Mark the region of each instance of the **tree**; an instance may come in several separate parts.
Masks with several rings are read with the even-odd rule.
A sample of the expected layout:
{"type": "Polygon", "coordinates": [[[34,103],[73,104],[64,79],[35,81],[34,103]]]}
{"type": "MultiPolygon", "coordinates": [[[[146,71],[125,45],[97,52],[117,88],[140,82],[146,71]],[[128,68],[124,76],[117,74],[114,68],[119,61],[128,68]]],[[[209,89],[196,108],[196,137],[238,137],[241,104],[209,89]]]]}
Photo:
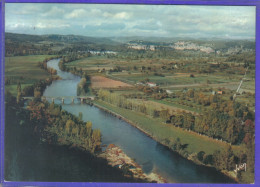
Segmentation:
{"type": "Polygon", "coordinates": [[[20,82],[18,82],[17,89],[17,95],[16,100],[17,104],[19,104],[21,100],[21,86],[20,82]]]}
{"type": "Polygon", "coordinates": [[[34,94],[34,89],[33,85],[29,86],[24,87],[23,91],[23,95],[28,96],[33,96],[34,94]]]}
{"type": "Polygon", "coordinates": [[[68,119],[70,120],[67,120],[65,127],[66,133],[69,135],[71,135],[72,131],[72,129],[75,124],[72,120],[68,119]]]}
{"type": "Polygon", "coordinates": [[[231,146],[228,146],[223,153],[223,159],[226,163],[225,162],[226,166],[226,169],[229,170],[233,170],[235,166],[235,156],[234,154],[231,146]]]}
{"type": "Polygon", "coordinates": [[[194,98],[194,93],[195,95],[194,89],[189,89],[187,93],[187,96],[191,98],[194,98]]]}
{"type": "Polygon", "coordinates": [[[17,87],[17,91],[20,91],[21,93],[21,86],[20,82],[18,82],[17,87]]]}
{"type": "Polygon", "coordinates": [[[223,157],[222,159],[222,155],[220,151],[220,150],[218,150],[214,152],[213,155],[213,162],[215,167],[220,170],[226,169],[226,167],[223,161],[222,162],[223,157]]]}
{"type": "Polygon", "coordinates": [[[226,137],[229,142],[233,144],[237,142],[239,137],[239,129],[237,129],[241,126],[235,118],[233,118],[229,120],[228,123],[226,131],[226,136],[228,137],[226,137]]]}
{"type": "Polygon", "coordinates": [[[182,114],[177,114],[173,120],[174,125],[180,127],[184,126],[183,125],[183,123],[184,119],[182,114]]]}
{"type": "Polygon", "coordinates": [[[92,133],[92,123],[91,122],[87,122],[86,125],[86,132],[88,137],[91,137],[92,133]]]}
{"type": "Polygon", "coordinates": [[[204,151],[200,151],[197,155],[197,157],[199,161],[203,161],[203,156],[204,158],[205,152],[204,151]]]}
{"type": "Polygon", "coordinates": [[[40,98],[41,97],[41,93],[39,88],[35,88],[34,91],[34,97],[36,98],[40,98]]]}
{"type": "Polygon", "coordinates": [[[214,165],[217,169],[222,170],[233,170],[235,166],[236,163],[235,162],[236,159],[231,146],[228,146],[228,147],[221,151],[219,150],[215,151],[213,155],[214,165]]]}
{"type": "Polygon", "coordinates": [[[92,143],[93,146],[92,151],[93,153],[100,148],[101,142],[101,133],[99,129],[94,129],[93,132],[92,137],[93,145],[92,143]]]}
{"type": "Polygon", "coordinates": [[[245,124],[244,130],[246,133],[246,134],[243,141],[244,142],[246,147],[247,161],[247,165],[249,169],[249,171],[254,172],[255,154],[255,141],[254,128],[254,124],[251,120],[247,120],[245,124]]]}
{"type": "Polygon", "coordinates": [[[189,129],[194,129],[195,117],[196,116],[194,116],[190,113],[186,113],[184,114],[184,118],[183,122],[184,128],[189,129]]]}
{"type": "Polygon", "coordinates": [[[74,125],[73,129],[72,127],[71,133],[73,136],[77,136],[78,138],[79,133],[79,129],[77,125],[74,125]]]}
{"type": "Polygon", "coordinates": [[[170,116],[169,111],[169,109],[162,109],[160,112],[160,117],[165,120],[168,120],[169,116],[170,116]]]}
{"type": "Polygon", "coordinates": [[[182,146],[180,138],[178,137],[176,140],[175,145],[176,143],[176,149],[177,151],[181,150],[182,146]]]}
{"type": "Polygon", "coordinates": [[[83,116],[82,112],[79,112],[79,119],[82,120],[83,116]]]}
{"type": "Polygon", "coordinates": [[[205,154],[203,156],[203,163],[207,165],[208,164],[213,165],[213,155],[209,155],[205,154]]]}

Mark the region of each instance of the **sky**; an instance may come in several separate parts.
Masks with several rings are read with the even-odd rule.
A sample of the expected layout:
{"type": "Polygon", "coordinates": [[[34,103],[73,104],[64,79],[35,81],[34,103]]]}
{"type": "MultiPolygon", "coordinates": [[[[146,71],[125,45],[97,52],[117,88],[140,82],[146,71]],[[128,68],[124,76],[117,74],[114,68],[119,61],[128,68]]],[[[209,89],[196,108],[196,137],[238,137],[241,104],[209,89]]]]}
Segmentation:
{"type": "Polygon", "coordinates": [[[121,36],[176,37],[207,38],[217,37],[218,38],[245,39],[255,39],[255,6],[212,6],[178,5],[136,5],[80,4],[57,4],[51,3],[47,4],[39,3],[5,3],[5,32],[29,34],[60,34],[65,35],[69,34],[99,37],[114,37],[121,36]]]}

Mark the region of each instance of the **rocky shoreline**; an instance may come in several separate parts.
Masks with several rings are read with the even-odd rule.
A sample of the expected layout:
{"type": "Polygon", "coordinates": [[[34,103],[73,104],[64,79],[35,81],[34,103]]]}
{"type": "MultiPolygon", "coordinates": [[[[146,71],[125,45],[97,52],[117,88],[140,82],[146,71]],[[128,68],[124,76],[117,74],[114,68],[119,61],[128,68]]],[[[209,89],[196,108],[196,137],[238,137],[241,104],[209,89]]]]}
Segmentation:
{"type": "Polygon", "coordinates": [[[112,144],[108,145],[105,151],[98,155],[99,157],[104,158],[108,161],[108,164],[114,167],[116,167],[124,171],[125,176],[133,177],[134,178],[156,183],[167,183],[167,182],[164,178],[157,174],[153,172],[152,172],[149,174],[145,174],[142,170],[141,166],[140,166],[132,159],[123,152],[119,147],[114,145],[115,144],[112,144]]]}

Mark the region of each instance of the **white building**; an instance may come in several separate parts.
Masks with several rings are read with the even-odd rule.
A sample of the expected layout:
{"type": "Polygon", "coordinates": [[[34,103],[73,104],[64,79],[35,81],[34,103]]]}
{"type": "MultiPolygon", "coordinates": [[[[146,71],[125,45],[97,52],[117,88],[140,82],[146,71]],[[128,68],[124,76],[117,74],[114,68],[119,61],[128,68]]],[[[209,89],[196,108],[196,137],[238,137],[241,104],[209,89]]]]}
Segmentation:
{"type": "Polygon", "coordinates": [[[151,82],[147,82],[147,84],[149,87],[153,87],[157,86],[156,83],[151,82]]]}

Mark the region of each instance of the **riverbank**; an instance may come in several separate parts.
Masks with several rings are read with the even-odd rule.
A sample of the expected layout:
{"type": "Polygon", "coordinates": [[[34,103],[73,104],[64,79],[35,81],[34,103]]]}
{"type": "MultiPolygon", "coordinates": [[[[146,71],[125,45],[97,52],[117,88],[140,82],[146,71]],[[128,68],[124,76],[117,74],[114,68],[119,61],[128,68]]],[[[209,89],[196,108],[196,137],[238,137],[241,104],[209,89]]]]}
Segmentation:
{"type": "Polygon", "coordinates": [[[160,183],[167,183],[167,182],[164,178],[157,174],[153,172],[149,173],[151,174],[146,174],[143,172],[141,167],[132,159],[123,152],[119,147],[114,145],[115,144],[111,144],[107,146],[106,150],[102,153],[98,155],[98,157],[105,158],[108,162],[108,164],[114,167],[118,168],[122,170],[126,176],[131,176],[136,179],[140,179],[146,181],[160,183]]]}
{"type": "Polygon", "coordinates": [[[119,119],[121,119],[133,126],[138,129],[146,135],[157,141],[155,137],[154,137],[143,129],[141,128],[135,123],[121,115],[106,108],[107,107],[102,106],[95,101],[94,100],[93,105],[102,110],[105,111],[110,114],[118,118],[119,119]]]}
{"type": "MultiPolygon", "coordinates": [[[[168,149],[177,153],[184,158],[196,164],[201,166],[210,168],[214,170],[216,169],[212,166],[206,165],[202,163],[197,159],[197,153],[202,150],[200,149],[195,152],[186,153],[172,150],[171,147],[164,142],[163,139],[158,138],[155,133],[153,134],[150,133],[149,130],[142,128],[147,126],[142,126],[142,122],[138,119],[138,115],[132,115],[130,114],[134,112],[132,111],[127,111],[127,112],[126,116],[122,116],[126,113],[124,113],[124,109],[121,108],[117,110],[117,108],[109,104],[102,101],[99,101],[95,100],[93,104],[100,109],[118,118],[123,120],[138,129],[142,132],[149,137],[153,139],[160,144],[168,148],[168,149]],[[135,121],[139,121],[137,123],[133,122],[135,121]]],[[[236,183],[238,182],[238,179],[234,177],[234,172],[222,171],[218,171],[221,173],[225,176],[231,179],[236,183]]],[[[152,119],[145,119],[148,117],[142,116],[141,115],[143,121],[151,128],[152,124],[152,119]]],[[[168,134],[165,135],[167,135],[171,133],[168,129],[168,134]]],[[[162,126],[162,128],[167,128],[164,126],[162,126]]],[[[175,129],[180,131],[182,130],[180,129],[175,129]]],[[[165,136],[166,139],[168,137],[166,136],[165,136]]],[[[187,133],[189,132],[185,132],[183,133],[187,133]]],[[[190,136],[194,136],[193,134],[190,136]]],[[[189,137],[186,138],[189,139],[189,137]]],[[[204,141],[204,140],[205,139],[201,140],[204,141]]],[[[204,138],[206,137],[201,137],[204,138]]]]}

